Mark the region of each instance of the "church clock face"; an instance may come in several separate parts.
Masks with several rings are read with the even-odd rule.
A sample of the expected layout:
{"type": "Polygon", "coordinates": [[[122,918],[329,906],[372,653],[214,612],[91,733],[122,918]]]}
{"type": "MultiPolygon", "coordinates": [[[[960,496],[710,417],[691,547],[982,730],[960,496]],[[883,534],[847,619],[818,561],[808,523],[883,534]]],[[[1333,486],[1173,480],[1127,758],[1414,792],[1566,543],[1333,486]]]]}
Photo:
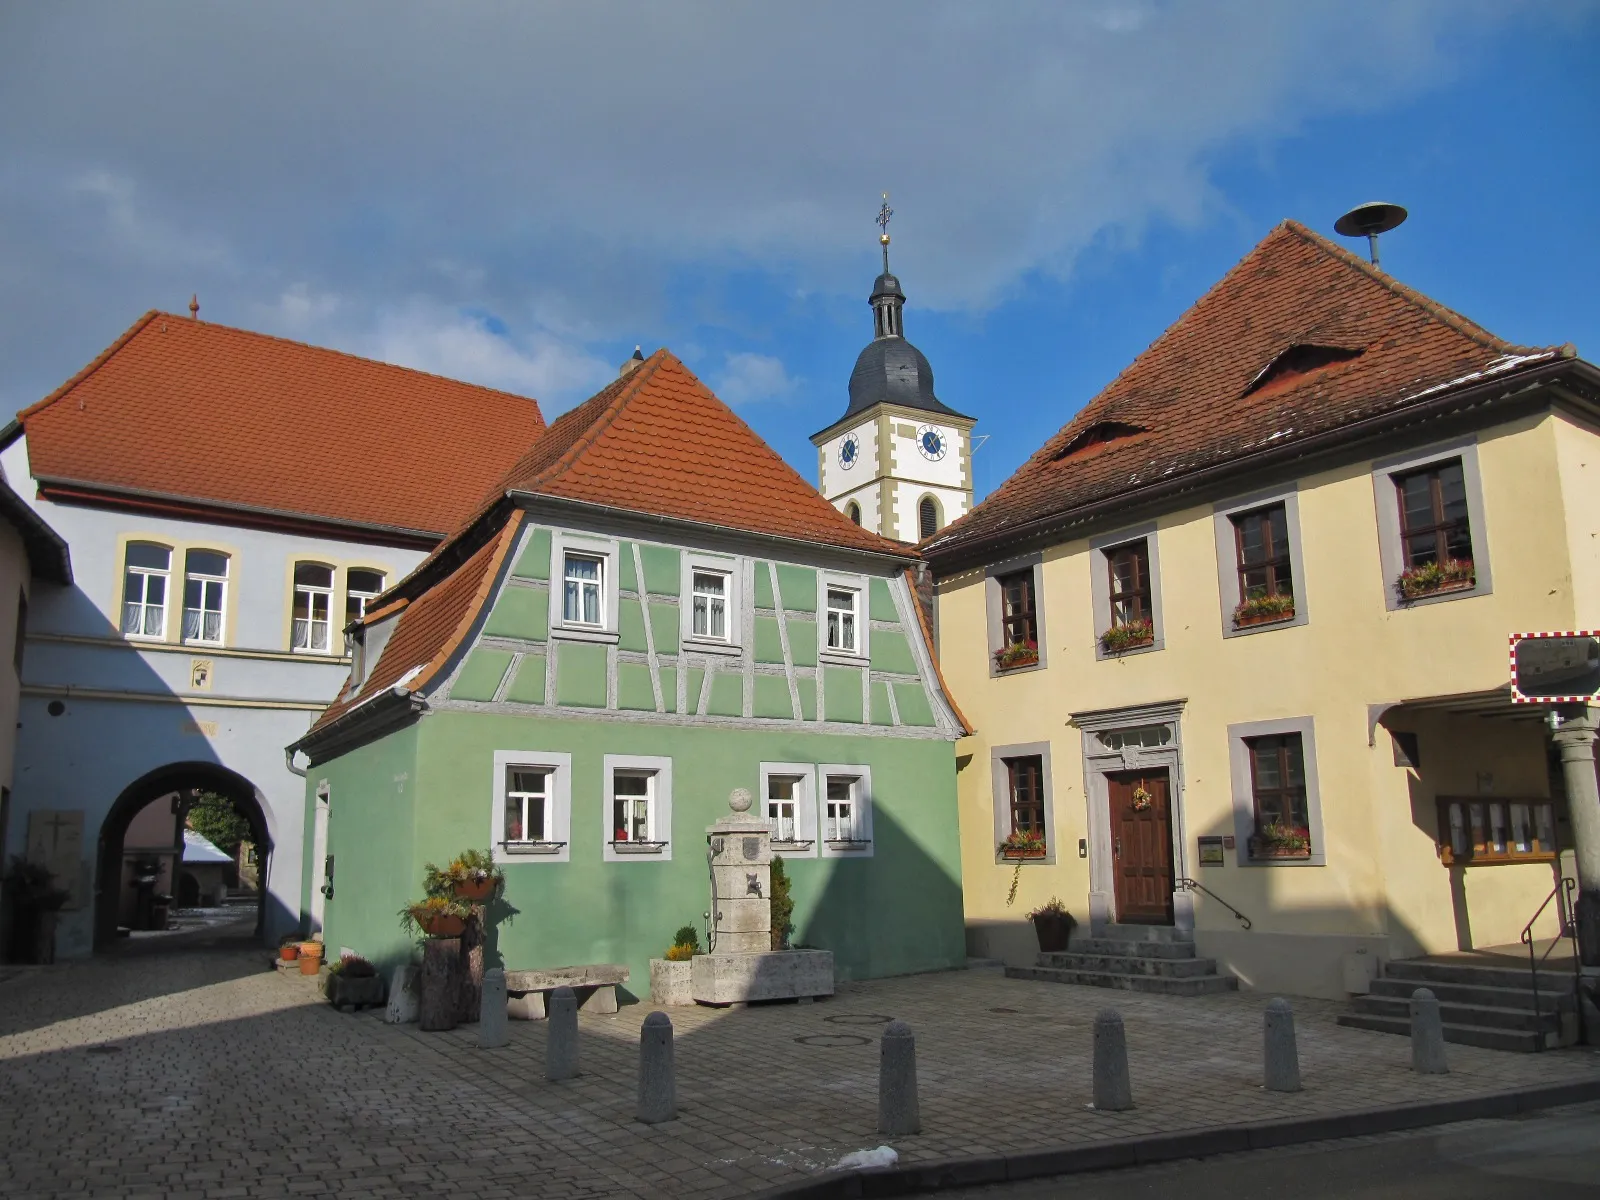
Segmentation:
{"type": "Polygon", "coordinates": [[[947,445],[944,435],[937,429],[931,426],[922,426],[917,432],[918,451],[926,458],[933,461],[940,460],[946,455],[947,445]]]}
{"type": "Polygon", "coordinates": [[[857,462],[859,455],[859,441],[853,433],[841,443],[838,453],[838,457],[841,468],[847,470],[852,468],[857,462]]]}

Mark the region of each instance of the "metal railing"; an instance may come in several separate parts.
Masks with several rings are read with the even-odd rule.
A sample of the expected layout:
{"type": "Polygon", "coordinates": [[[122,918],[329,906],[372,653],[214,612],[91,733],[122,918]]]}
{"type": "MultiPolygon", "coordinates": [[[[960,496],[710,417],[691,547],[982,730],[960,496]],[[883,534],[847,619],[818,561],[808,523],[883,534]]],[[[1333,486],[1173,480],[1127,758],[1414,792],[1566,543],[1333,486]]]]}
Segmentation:
{"type": "Polygon", "coordinates": [[[1174,882],[1177,890],[1196,891],[1203,892],[1225,908],[1242,924],[1243,929],[1247,931],[1251,929],[1253,925],[1251,919],[1199,882],[1188,877],[1180,877],[1174,882]]]}
{"type": "MultiPolygon", "coordinates": [[[[1528,949],[1530,973],[1536,1026],[1542,1015],[1539,980],[1540,968],[1564,938],[1571,940],[1573,959],[1573,995],[1580,1027],[1583,1019],[1581,991],[1581,969],[1577,938],[1577,927],[1573,893],[1576,888],[1576,879],[1562,877],[1557,883],[1522,930],[1520,940],[1528,949]],[[1559,930],[1543,954],[1536,954],[1536,940],[1533,929],[1553,900],[1555,904],[1559,930]]],[[[1542,1051],[1548,1047],[1541,1029],[1537,1047],[1542,1051]]],[[[1553,1009],[1559,1027],[1561,1019],[1559,1000],[1553,1009]]]]}

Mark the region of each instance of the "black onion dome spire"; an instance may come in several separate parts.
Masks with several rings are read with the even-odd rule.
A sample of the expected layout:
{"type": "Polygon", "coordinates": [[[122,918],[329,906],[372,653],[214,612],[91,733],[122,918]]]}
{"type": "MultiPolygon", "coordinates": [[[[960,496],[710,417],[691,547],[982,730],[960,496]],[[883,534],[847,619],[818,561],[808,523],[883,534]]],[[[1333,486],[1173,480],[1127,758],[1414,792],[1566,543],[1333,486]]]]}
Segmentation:
{"type": "Polygon", "coordinates": [[[887,223],[892,212],[886,198],[877,220],[883,230],[880,236],[883,258],[883,271],[875,281],[869,301],[874,313],[874,338],[859,355],[849,381],[849,404],[842,420],[849,419],[883,402],[961,419],[967,419],[941,402],[935,397],[933,371],[927,358],[904,337],[903,318],[905,296],[898,278],[889,271],[887,223]]]}

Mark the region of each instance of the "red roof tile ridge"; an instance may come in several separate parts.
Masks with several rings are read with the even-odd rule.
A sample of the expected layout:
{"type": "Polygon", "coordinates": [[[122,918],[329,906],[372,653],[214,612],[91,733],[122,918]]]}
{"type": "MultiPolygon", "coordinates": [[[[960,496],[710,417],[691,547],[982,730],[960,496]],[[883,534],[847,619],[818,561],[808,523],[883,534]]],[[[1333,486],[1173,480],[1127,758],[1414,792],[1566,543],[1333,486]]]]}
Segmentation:
{"type": "Polygon", "coordinates": [[[130,341],[138,333],[156,317],[163,315],[159,310],[151,309],[132,324],[129,328],[82,368],[47,396],[19,411],[16,415],[18,420],[22,421],[53,404],[95,373],[130,341]]]}
{"type": "Polygon", "coordinates": [[[1429,316],[1446,324],[1457,332],[1486,347],[1510,354],[1523,354],[1552,350],[1556,347],[1531,346],[1514,343],[1502,338],[1452,309],[1403,283],[1378,267],[1297,221],[1288,218],[1279,226],[1294,233],[1310,245],[1345,265],[1359,271],[1400,299],[1421,310],[1429,316]]]}
{"type": "Polygon", "coordinates": [[[642,364],[629,373],[623,386],[619,388],[609,402],[580,429],[564,452],[552,463],[541,469],[531,478],[523,482],[525,486],[531,488],[558,478],[574,465],[586,449],[595,442],[626,408],[630,400],[639,394],[645,382],[654,376],[666,358],[673,358],[664,348],[656,351],[642,364]]]}
{"type": "Polygon", "coordinates": [[[520,510],[514,510],[500,532],[498,542],[484,567],[482,576],[455,629],[449,634],[419,675],[410,680],[410,691],[421,691],[433,678],[470,632],[479,612],[498,583],[502,565],[516,541],[526,515],[520,510]]]}

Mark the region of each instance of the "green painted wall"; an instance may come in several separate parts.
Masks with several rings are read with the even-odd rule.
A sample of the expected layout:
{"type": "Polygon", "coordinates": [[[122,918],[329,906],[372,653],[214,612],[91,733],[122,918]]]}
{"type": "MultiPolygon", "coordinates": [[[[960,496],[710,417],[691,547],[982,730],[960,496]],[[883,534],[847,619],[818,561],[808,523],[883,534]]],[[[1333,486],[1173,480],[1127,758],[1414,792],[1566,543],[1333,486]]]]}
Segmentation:
{"type": "MultiPolygon", "coordinates": [[[[327,780],[330,798],[327,851],[335,859],[334,894],[326,901],[323,935],[332,955],[345,945],[383,965],[408,960],[414,948],[399,925],[398,909],[421,894],[421,871],[413,826],[417,780],[417,750],[421,725],[414,724],[307,771],[307,845],[311,841],[317,783],[327,780]]],[[[302,903],[309,909],[309,893],[302,903]]]]}
{"type": "Polygon", "coordinates": [[[880,578],[874,578],[870,581],[869,596],[869,618],[876,621],[891,621],[898,622],[899,617],[886,581],[880,578]]]}
{"type": "Polygon", "coordinates": [[[557,655],[556,702],[563,705],[605,708],[607,701],[607,651],[604,645],[567,642],[554,648],[557,655]]]}
{"type": "Polygon", "coordinates": [[[551,558],[551,534],[549,529],[541,527],[533,530],[523,551],[514,567],[513,574],[521,578],[536,579],[548,579],[551,558]]]}
{"type": "Polygon", "coordinates": [[[674,548],[655,545],[641,544],[640,550],[645,579],[645,589],[652,593],[677,596],[681,586],[680,563],[680,552],[674,548]]]}
{"type": "Polygon", "coordinates": [[[787,619],[785,623],[793,662],[795,666],[816,666],[818,661],[817,624],[813,621],[787,619]]]}
{"type": "Polygon", "coordinates": [[[861,860],[794,859],[787,862],[796,902],[794,942],[833,950],[840,980],[958,967],[965,961],[953,745],[944,741],[817,734],[796,729],[749,731],[435,711],[410,728],[312,770],[307,782],[328,777],[335,799],[329,846],[337,856],[335,895],[327,908],[328,942],[389,962],[410,951],[394,913],[420,889],[422,865],[490,841],[494,751],[535,748],[573,755],[571,862],[508,864],[504,900],[515,915],[496,924],[489,941],[490,961],[515,969],[606,962],[627,964],[634,995],[648,995],[648,959],[660,956],[678,925],[700,922],[708,903],[703,829],[726,812],[726,797],[735,786],[759,792],[760,761],[860,763],[872,768],[874,857],[861,860]],[[673,861],[601,862],[603,754],[665,755],[674,759],[673,861]]]}
{"type": "Polygon", "coordinates": [[[655,646],[657,654],[677,654],[680,643],[679,610],[676,606],[664,603],[658,599],[650,602],[649,607],[650,624],[655,641],[655,646]]]}
{"type": "Polygon", "coordinates": [[[724,673],[719,671],[713,678],[707,711],[709,715],[730,716],[741,716],[743,712],[743,679],[741,675],[724,673]]]}
{"type": "Polygon", "coordinates": [[[871,667],[876,670],[913,675],[917,674],[917,667],[906,637],[898,631],[874,630],[870,637],[871,667]]]}
{"type": "Polygon", "coordinates": [[[513,658],[512,652],[498,649],[480,647],[472,651],[462,669],[451,691],[451,699],[474,701],[488,701],[492,699],[513,658]]]}
{"type": "Polygon", "coordinates": [[[817,607],[817,579],[815,570],[780,563],[777,568],[780,594],[784,608],[790,611],[815,612],[817,607]]]}
{"type": "Polygon", "coordinates": [[[643,653],[647,648],[643,611],[639,600],[626,598],[621,598],[619,605],[618,618],[619,648],[643,653]]]}
{"type": "Polygon", "coordinates": [[[860,669],[852,668],[824,667],[824,695],[827,720],[860,723],[864,720],[861,675],[860,669]]]}
{"type": "Polygon", "coordinates": [[[643,663],[618,663],[618,705],[619,709],[655,711],[654,694],[649,666],[643,663]]]}
{"type": "Polygon", "coordinates": [[[755,619],[754,626],[755,643],[754,648],[755,661],[762,663],[783,664],[784,658],[779,623],[775,618],[757,615],[755,619]]]}
{"type": "Polygon", "coordinates": [[[506,701],[525,704],[543,704],[545,699],[546,661],[542,655],[525,655],[517,668],[513,681],[506,694],[506,701]]]}
{"type": "Polygon", "coordinates": [[[756,560],[753,567],[754,585],[754,606],[759,609],[771,609],[775,607],[770,575],[770,564],[763,560],[756,560]]]}
{"type": "Polygon", "coordinates": [[[495,603],[484,629],[486,635],[532,640],[544,640],[548,631],[547,615],[549,594],[546,590],[525,587],[507,586],[502,591],[495,603]]]}
{"type": "Polygon", "coordinates": [[[793,708],[786,678],[782,676],[764,675],[757,674],[754,678],[753,705],[753,716],[766,718],[789,720],[793,718],[793,708]]]}

